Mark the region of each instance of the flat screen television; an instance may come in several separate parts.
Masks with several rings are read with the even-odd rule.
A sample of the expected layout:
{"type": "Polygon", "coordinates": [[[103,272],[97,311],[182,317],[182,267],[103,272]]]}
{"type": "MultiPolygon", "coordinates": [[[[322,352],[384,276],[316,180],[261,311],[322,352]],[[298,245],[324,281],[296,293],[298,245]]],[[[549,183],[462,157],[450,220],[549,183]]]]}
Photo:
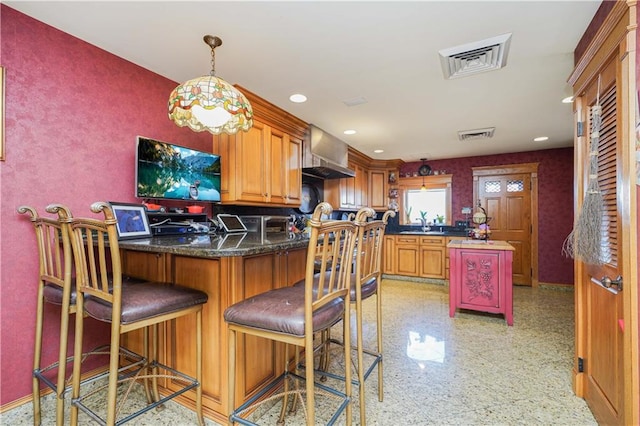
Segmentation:
{"type": "Polygon", "coordinates": [[[139,136],[137,140],[136,161],[136,196],[141,198],[217,202],[221,201],[221,189],[220,156],[214,154],[139,136]]]}

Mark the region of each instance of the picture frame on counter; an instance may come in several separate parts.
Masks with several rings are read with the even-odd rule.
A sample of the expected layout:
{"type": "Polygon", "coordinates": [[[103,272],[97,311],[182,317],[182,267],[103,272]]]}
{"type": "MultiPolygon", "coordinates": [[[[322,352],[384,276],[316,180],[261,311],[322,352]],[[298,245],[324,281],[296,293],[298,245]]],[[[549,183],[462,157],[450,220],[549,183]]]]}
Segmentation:
{"type": "Polygon", "coordinates": [[[118,240],[145,238],[152,236],[151,230],[146,212],[146,207],[142,204],[127,203],[113,202],[109,202],[117,222],[116,228],[118,233],[118,240]]]}

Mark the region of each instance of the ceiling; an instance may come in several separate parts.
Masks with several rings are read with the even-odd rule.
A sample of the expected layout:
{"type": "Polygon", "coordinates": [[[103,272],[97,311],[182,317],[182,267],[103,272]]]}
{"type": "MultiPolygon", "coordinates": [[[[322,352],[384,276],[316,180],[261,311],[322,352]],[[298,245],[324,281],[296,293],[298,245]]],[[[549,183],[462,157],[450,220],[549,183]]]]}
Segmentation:
{"type": "Polygon", "coordinates": [[[597,1],[502,1],[498,2],[470,1],[355,2],[325,1],[274,2],[214,1],[186,2],[150,1],[128,2],[61,1],[3,1],[11,7],[178,83],[209,73],[211,66],[210,48],[201,40],[206,33],[222,37],[223,45],[216,49],[216,75],[250,90],[301,119],[314,124],[374,159],[430,160],[536,150],[571,146],[573,137],[571,105],[560,102],[572,92],[567,80],[573,68],[573,51],[601,2],[597,1]],[[505,68],[449,80],[444,78],[438,51],[510,33],[512,34],[505,68]],[[460,141],[457,132],[495,127],[493,138],[460,141]],[[308,102],[296,105],[287,99],[293,92],[307,95],[308,102]],[[362,98],[367,102],[349,107],[344,102],[362,98]],[[533,142],[538,136],[548,136],[547,142],[533,142]],[[345,129],[357,130],[355,135],[343,135],[345,129]]]}

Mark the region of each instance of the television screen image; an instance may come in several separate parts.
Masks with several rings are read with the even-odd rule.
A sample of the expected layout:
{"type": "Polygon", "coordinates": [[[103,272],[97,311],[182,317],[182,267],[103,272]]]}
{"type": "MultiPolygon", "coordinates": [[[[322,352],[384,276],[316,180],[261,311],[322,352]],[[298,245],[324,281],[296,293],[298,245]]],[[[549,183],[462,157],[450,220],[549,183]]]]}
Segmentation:
{"type": "Polygon", "coordinates": [[[183,200],[199,201],[220,202],[221,177],[220,172],[220,156],[210,153],[138,136],[137,145],[136,168],[136,196],[140,198],[183,200]]]}

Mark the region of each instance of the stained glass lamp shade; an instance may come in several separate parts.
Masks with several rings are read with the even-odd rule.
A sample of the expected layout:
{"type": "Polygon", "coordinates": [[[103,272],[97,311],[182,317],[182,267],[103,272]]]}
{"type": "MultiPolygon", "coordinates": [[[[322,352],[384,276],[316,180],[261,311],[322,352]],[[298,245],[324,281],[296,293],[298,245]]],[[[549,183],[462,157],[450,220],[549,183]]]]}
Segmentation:
{"type": "Polygon", "coordinates": [[[171,94],[168,102],[169,118],[181,127],[187,126],[194,131],[199,132],[206,130],[213,134],[219,134],[223,132],[229,134],[236,134],[239,130],[248,131],[253,125],[253,113],[251,105],[245,96],[229,83],[215,76],[215,48],[223,43],[218,37],[206,35],[203,40],[211,47],[212,57],[212,70],[210,75],[196,78],[188,81],[176,87],[171,94]]]}

